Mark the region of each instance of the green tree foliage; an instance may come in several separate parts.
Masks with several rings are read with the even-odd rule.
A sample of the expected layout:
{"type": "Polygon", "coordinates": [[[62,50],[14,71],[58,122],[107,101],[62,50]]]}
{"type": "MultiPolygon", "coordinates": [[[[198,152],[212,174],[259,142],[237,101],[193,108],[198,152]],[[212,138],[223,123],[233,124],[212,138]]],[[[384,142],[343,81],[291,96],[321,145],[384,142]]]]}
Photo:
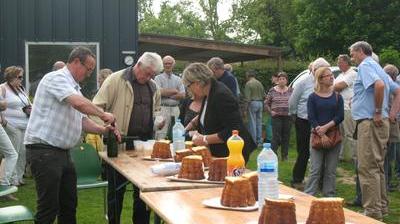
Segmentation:
{"type": "Polygon", "coordinates": [[[399,47],[400,29],[399,24],[393,21],[399,21],[400,15],[397,10],[400,6],[400,2],[395,0],[317,0],[294,0],[298,17],[296,49],[300,54],[325,55],[336,55],[344,52],[348,52],[348,47],[357,40],[364,40],[368,42],[373,46],[375,51],[378,52],[383,48],[395,44],[397,49],[399,47]]]}
{"type": "Polygon", "coordinates": [[[293,0],[240,0],[236,7],[233,7],[233,17],[237,31],[237,40],[246,42],[246,39],[251,38],[249,43],[263,44],[270,45],[288,47],[289,51],[294,54],[295,53],[294,42],[295,32],[294,32],[296,25],[293,21],[295,21],[295,12],[293,8],[293,0]]]}
{"type": "Polygon", "coordinates": [[[383,49],[380,54],[379,56],[381,65],[390,64],[392,64],[400,68],[400,51],[396,50],[392,47],[388,47],[390,48],[383,49]]]}
{"type": "Polygon", "coordinates": [[[180,3],[175,5],[171,5],[166,1],[161,4],[160,11],[158,15],[156,15],[150,11],[140,13],[143,17],[143,19],[139,21],[139,31],[142,33],[151,33],[169,35],[184,36],[200,38],[208,38],[209,36],[206,31],[204,22],[200,19],[199,15],[189,9],[191,5],[190,1],[183,1],[180,3]]]}

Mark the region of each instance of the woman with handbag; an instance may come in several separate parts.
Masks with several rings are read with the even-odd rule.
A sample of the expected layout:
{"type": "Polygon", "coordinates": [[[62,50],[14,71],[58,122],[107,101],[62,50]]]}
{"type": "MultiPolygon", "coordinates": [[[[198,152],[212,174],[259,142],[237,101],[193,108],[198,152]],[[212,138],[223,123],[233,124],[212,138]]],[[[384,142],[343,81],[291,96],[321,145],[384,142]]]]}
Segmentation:
{"type": "Polygon", "coordinates": [[[1,95],[7,103],[7,109],[3,112],[4,118],[4,128],[8,135],[14,147],[18,154],[18,158],[12,178],[11,184],[17,186],[25,184],[23,177],[25,171],[26,159],[25,152],[26,154],[25,146],[23,143],[25,132],[30,114],[31,110],[31,103],[22,85],[23,76],[24,72],[23,68],[16,66],[10,66],[5,69],[4,75],[6,82],[0,85],[0,89],[1,95]]]}
{"type": "Polygon", "coordinates": [[[305,189],[305,193],[316,195],[319,187],[319,182],[322,181],[322,193],[324,197],[333,197],[336,193],[336,170],[339,159],[340,146],[341,142],[341,137],[338,126],[344,120],[344,110],[343,99],[341,95],[333,91],[333,87],[334,77],[331,71],[328,67],[321,67],[315,71],[315,85],[314,92],[309,96],[307,106],[308,117],[312,127],[311,138],[310,161],[311,164],[309,176],[305,189]]]}

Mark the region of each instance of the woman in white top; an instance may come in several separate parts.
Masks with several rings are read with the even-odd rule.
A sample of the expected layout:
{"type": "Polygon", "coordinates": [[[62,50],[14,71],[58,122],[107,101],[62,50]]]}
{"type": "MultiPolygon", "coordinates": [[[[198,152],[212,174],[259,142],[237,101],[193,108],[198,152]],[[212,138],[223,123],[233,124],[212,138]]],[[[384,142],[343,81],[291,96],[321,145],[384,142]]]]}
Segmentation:
{"type": "Polygon", "coordinates": [[[28,96],[25,92],[22,83],[24,70],[20,67],[15,66],[11,66],[6,68],[4,75],[6,82],[0,85],[1,95],[7,103],[7,109],[3,113],[6,122],[5,129],[14,147],[18,154],[18,159],[12,178],[11,184],[17,186],[24,184],[23,177],[26,163],[25,146],[23,143],[24,136],[28,121],[31,109],[31,104],[28,96]]]}

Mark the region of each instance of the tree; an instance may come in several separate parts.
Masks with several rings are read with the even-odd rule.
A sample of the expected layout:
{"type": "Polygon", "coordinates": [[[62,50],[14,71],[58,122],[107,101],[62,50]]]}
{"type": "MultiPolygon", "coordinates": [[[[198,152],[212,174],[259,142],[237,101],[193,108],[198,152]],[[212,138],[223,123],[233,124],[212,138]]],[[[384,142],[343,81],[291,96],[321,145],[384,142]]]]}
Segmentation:
{"type": "Polygon", "coordinates": [[[296,44],[296,48],[301,54],[324,55],[328,54],[335,56],[344,52],[348,52],[348,47],[357,40],[365,40],[371,44],[376,52],[383,48],[393,45],[399,48],[400,26],[396,23],[391,22],[400,19],[399,14],[396,10],[400,7],[400,2],[395,0],[388,0],[384,1],[378,0],[322,0],[318,1],[312,0],[295,0],[296,10],[298,14],[298,34],[296,44]]]}
{"type": "Polygon", "coordinates": [[[226,21],[220,21],[218,14],[218,5],[220,1],[221,0],[199,0],[199,4],[205,15],[204,23],[206,27],[207,31],[211,32],[211,37],[215,40],[228,40],[230,39],[227,35],[228,30],[230,25],[228,20],[226,21]]]}
{"type": "Polygon", "coordinates": [[[145,13],[143,19],[139,23],[139,29],[141,33],[151,33],[169,35],[184,36],[200,38],[206,38],[210,36],[206,33],[204,22],[200,19],[198,15],[188,9],[191,7],[191,3],[187,1],[174,5],[169,5],[166,1],[161,4],[160,11],[158,15],[154,15],[154,13],[145,13]]]}

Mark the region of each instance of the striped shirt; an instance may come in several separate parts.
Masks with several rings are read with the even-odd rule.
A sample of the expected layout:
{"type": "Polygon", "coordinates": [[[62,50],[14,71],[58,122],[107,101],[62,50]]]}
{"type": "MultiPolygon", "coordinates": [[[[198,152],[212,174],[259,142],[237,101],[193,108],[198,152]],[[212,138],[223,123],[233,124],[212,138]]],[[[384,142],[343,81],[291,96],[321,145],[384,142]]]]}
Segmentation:
{"type": "Polygon", "coordinates": [[[69,149],[75,146],[78,142],[81,136],[83,115],[64,100],[74,94],[81,95],[79,84],[74,79],[66,65],[64,68],[47,74],[43,78],[39,84],[36,92],[31,114],[25,135],[24,144],[37,144],[39,143],[46,144],[65,149],[69,149]]]}
{"type": "Polygon", "coordinates": [[[290,97],[292,93],[292,89],[290,88],[286,91],[282,93],[276,91],[274,87],[272,87],[267,94],[267,96],[264,103],[270,107],[271,111],[277,112],[276,113],[276,115],[281,116],[288,116],[289,114],[289,107],[288,102],[290,97]]]}

